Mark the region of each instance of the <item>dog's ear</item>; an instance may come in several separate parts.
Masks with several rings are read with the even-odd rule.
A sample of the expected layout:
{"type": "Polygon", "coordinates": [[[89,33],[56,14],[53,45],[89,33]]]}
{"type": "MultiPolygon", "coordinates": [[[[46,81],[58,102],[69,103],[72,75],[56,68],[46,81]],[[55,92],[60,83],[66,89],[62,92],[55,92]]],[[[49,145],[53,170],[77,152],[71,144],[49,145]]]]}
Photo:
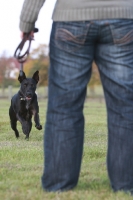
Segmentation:
{"type": "Polygon", "coordinates": [[[18,79],[20,83],[25,79],[26,79],[26,75],[25,74],[21,69],[19,75],[18,79]]]}
{"type": "Polygon", "coordinates": [[[39,71],[36,71],[33,75],[33,77],[32,77],[36,82],[37,84],[39,80],[39,71]]]}

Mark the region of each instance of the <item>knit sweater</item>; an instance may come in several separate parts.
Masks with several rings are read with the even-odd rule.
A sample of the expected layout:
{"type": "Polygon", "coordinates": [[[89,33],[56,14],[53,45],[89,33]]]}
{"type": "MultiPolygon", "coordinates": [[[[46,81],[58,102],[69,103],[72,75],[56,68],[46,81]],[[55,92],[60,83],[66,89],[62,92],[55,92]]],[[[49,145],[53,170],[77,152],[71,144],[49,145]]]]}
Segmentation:
{"type": "MultiPolygon", "coordinates": [[[[105,19],[121,19],[119,18],[128,19],[133,19],[133,0],[126,0],[128,1],[122,0],[57,0],[53,13],[52,17],[53,21],[84,21],[88,20],[105,19]]],[[[45,1],[46,0],[25,0],[23,6],[20,17],[20,30],[24,32],[29,32],[34,29],[35,23],[38,17],[39,12],[45,1]]]]}

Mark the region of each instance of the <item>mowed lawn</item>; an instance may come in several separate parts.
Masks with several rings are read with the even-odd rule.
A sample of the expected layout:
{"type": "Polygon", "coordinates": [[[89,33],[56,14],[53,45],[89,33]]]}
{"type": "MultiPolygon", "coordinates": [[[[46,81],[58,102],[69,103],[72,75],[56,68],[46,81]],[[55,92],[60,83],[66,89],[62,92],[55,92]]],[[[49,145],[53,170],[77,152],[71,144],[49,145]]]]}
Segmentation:
{"type": "MultiPolygon", "coordinates": [[[[20,124],[18,122],[18,128],[20,131],[20,137],[18,140],[16,139],[13,131],[11,130],[9,121],[8,112],[10,101],[8,100],[0,100],[0,200],[52,200],[50,199],[59,200],[128,200],[133,199],[129,194],[124,194],[123,192],[115,193],[112,192],[108,178],[106,168],[107,137],[106,116],[106,110],[104,102],[92,101],[86,100],[84,108],[85,120],[85,131],[84,150],[81,171],[78,184],[76,188],[71,191],[60,193],[50,193],[42,191],[41,182],[41,178],[43,167],[43,135],[44,129],[40,131],[36,130],[33,123],[32,131],[31,132],[29,142],[24,139],[25,137],[22,132],[20,124]]],[[[40,117],[41,123],[44,127],[45,118],[46,114],[46,100],[39,101],[40,113],[40,117]]]]}

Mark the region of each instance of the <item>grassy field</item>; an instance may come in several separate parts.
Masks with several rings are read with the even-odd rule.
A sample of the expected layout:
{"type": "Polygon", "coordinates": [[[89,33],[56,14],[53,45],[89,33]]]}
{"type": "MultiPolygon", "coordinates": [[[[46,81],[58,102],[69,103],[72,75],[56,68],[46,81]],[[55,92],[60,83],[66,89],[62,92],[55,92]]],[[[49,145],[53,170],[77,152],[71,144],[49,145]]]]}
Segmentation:
{"type": "MultiPolygon", "coordinates": [[[[41,131],[36,130],[33,125],[29,141],[27,141],[23,138],[25,137],[22,133],[20,124],[18,122],[18,126],[20,131],[20,137],[17,141],[13,132],[10,127],[9,119],[8,114],[8,110],[10,102],[7,100],[0,100],[0,168],[0,200],[68,200],[129,200],[133,198],[130,195],[120,192],[116,194],[112,192],[109,182],[106,169],[106,159],[107,139],[106,116],[106,111],[104,103],[89,101],[87,100],[84,107],[85,121],[85,133],[84,150],[81,171],[79,181],[77,186],[74,190],[66,192],[60,193],[52,193],[44,192],[41,187],[41,182],[40,180],[43,168],[43,130],[41,131]]],[[[41,122],[43,125],[45,120],[46,104],[46,100],[42,101],[39,101],[40,111],[40,116],[41,122]]]]}
{"type": "MultiPolygon", "coordinates": [[[[99,86],[95,86],[93,91],[90,87],[87,87],[87,96],[88,96],[92,98],[97,98],[98,100],[102,99],[100,98],[103,97],[103,92],[102,87],[100,84],[99,86]]],[[[0,98],[9,98],[10,100],[10,96],[12,96],[17,92],[19,88],[18,87],[13,87],[11,86],[7,87],[6,87],[3,93],[2,89],[0,89],[0,98]]],[[[47,97],[47,86],[43,87],[45,86],[40,86],[39,88],[38,86],[36,91],[38,95],[40,98],[45,97],[47,97]]]]}

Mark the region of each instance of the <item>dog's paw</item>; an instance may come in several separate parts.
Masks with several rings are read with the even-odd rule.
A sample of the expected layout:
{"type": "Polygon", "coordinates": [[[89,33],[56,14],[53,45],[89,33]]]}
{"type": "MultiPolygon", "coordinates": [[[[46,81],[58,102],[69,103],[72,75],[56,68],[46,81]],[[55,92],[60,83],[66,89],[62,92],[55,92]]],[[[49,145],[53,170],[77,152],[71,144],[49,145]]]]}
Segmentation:
{"type": "Polygon", "coordinates": [[[29,135],[30,132],[32,127],[32,123],[30,122],[24,121],[22,125],[22,129],[24,134],[27,135],[29,135]]]}
{"type": "Polygon", "coordinates": [[[29,136],[27,136],[26,135],[25,140],[29,141],[29,136]]]}
{"type": "Polygon", "coordinates": [[[42,128],[42,125],[35,125],[35,127],[39,130],[43,129],[42,128]]]}
{"type": "Polygon", "coordinates": [[[19,132],[17,131],[15,131],[15,135],[18,140],[19,137],[19,132]]]}

